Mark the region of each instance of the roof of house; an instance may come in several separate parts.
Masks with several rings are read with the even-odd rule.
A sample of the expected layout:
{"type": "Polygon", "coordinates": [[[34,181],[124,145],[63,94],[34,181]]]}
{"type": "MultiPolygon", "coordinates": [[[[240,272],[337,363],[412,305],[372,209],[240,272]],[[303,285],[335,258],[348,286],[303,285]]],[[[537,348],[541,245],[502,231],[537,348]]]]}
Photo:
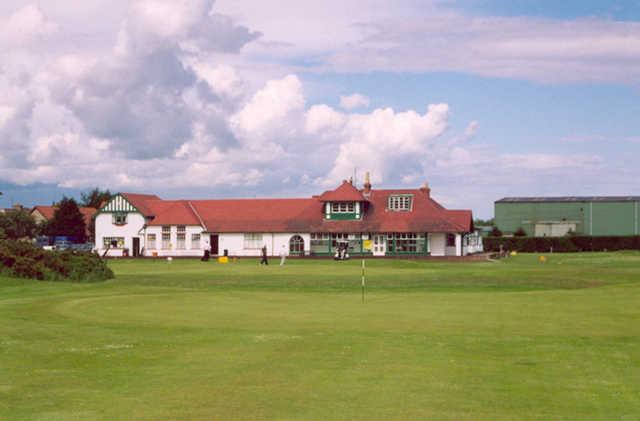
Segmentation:
{"type": "Polygon", "coordinates": [[[640,201],[640,196],[562,196],[560,197],[506,197],[496,201],[495,203],[546,203],[569,202],[636,202],[640,201]]]}
{"type": "MultiPolygon", "coordinates": [[[[85,227],[86,234],[89,235],[90,233],[89,227],[92,221],[93,216],[97,213],[97,209],[90,207],[79,207],[79,211],[83,216],[85,227]]],[[[30,213],[37,211],[41,214],[43,218],[48,221],[54,217],[55,212],[57,208],[56,206],[49,206],[37,205],[31,209],[30,213]]]]}
{"type": "MultiPolygon", "coordinates": [[[[38,205],[31,209],[31,214],[36,210],[47,220],[53,219],[57,206],[48,206],[38,205]]],[[[90,223],[93,216],[97,211],[95,208],[89,207],[79,207],[79,212],[83,215],[86,226],[90,223]]]]}
{"type": "Polygon", "coordinates": [[[339,187],[334,190],[326,191],[317,198],[322,202],[337,201],[337,202],[344,201],[364,201],[366,200],[361,191],[360,191],[350,182],[345,180],[339,187]]]}
{"type": "Polygon", "coordinates": [[[154,215],[151,209],[147,207],[147,202],[154,200],[161,200],[158,196],[150,194],[126,193],[120,193],[127,201],[141,212],[145,216],[152,216],[154,215]]]}
{"type": "Polygon", "coordinates": [[[148,224],[152,226],[165,225],[202,225],[206,231],[215,233],[276,232],[473,232],[472,212],[468,210],[448,210],[431,198],[427,191],[419,189],[401,189],[371,190],[368,200],[364,201],[363,194],[349,183],[343,183],[339,188],[331,192],[336,194],[307,198],[277,199],[164,200],[154,195],[123,194],[130,202],[148,218],[148,224]],[[361,220],[329,220],[324,218],[324,202],[331,197],[338,198],[332,200],[341,201],[348,197],[353,197],[351,188],[355,190],[363,200],[364,213],[361,220]],[[389,196],[394,194],[413,195],[411,211],[390,211],[387,206],[389,196]]]}

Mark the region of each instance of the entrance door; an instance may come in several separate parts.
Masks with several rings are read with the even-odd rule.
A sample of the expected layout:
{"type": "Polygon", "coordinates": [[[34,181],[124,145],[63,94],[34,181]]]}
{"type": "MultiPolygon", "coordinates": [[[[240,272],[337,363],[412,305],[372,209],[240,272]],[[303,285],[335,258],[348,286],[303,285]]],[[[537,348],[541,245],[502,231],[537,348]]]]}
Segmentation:
{"type": "Polygon", "coordinates": [[[133,257],[139,257],[140,255],[140,238],[138,237],[133,237],[132,250],[133,248],[132,253],[133,257]]]}
{"type": "Polygon", "coordinates": [[[386,240],[385,235],[374,235],[373,238],[373,255],[376,256],[384,256],[386,252],[386,240]]]}
{"type": "Polygon", "coordinates": [[[219,251],[219,236],[217,235],[210,235],[210,241],[211,255],[218,255],[219,251]]]}

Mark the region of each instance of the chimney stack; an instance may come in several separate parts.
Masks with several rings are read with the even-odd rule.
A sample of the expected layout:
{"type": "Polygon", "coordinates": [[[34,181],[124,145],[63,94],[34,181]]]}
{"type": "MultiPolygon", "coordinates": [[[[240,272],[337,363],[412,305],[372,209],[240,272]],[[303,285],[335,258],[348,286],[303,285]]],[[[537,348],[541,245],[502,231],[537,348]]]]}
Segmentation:
{"type": "Polygon", "coordinates": [[[425,181],[423,185],[420,187],[420,191],[424,192],[427,196],[428,197],[430,197],[430,190],[431,190],[429,186],[428,182],[425,181]]]}
{"type": "Polygon", "coordinates": [[[371,186],[372,188],[370,181],[370,174],[368,171],[365,173],[365,177],[363,193],[365,197],[368,197],[370,195],[371,191],[371,186]]]}

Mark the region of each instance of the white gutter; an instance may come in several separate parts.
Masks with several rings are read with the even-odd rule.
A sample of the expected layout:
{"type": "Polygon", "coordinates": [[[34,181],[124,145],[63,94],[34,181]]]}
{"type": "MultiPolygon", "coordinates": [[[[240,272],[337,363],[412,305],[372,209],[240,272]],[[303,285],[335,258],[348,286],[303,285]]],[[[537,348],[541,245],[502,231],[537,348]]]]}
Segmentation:
{"type": "Polygon", "coordinates": [[[191,201],[189,201],[187,202],[193,213],[194,213],[203,229],[206,231],[204,232],[209,232],[208,229],[203,220],[198,213],[195,208],[192,204],[191,201]]]}

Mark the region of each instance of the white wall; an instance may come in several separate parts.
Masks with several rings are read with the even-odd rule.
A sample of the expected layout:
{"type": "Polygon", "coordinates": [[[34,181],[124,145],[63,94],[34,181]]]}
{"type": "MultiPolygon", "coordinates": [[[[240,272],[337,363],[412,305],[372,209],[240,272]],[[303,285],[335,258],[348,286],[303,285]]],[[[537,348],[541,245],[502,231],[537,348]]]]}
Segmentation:
{"type": "Polygon", "coordinates": [[[263,233],[260,248],[248,249],[244,249],[244,233],[221,233],[219,236],[219,252],[221,256],[226,248],[229,252],[230,256],[261,256],[261,246],[266,245],[268,255],[273,256],[279,256],[283,249],[287,255],[289,252],[289,243],[292,236],[297,235],[302,237],[304,241],[305,254],[309,254],[310,250],[310,233],[263,233]]]}
{"type": "MultiPolygon", "coordinates": [[[[138,213],[127,213],[127,224],[120,226],[113,224],[111,213],[101,213],[96,216],[95,222],[96,238],[95,246],[98,252],[102,255],[105,251],[103,237],[124,237],[125,242],[124,247],[129,249],[131,254],[133,247],[133,237],[140,237],[141,249],[144,244],[143,234],[141,231],[145,223],[144,217],[138,213]]],[[[123,249],[110,249],[107,256],[121,256],[123,249]]]]}
{"type": "Polygon", "coordinates": [[[172,256],[181,257],[186,256],[199,257],[203,256],[205,250],[210,249],[209,240],[209,234],[203,234],[203,230],[201,226],[186,226],[185,229],[186,234],[185,249],[177,249],[177,226],[172,224],[170,234],[171,238],[170,243],[170,249],[162,249],[162,226],[148,226],[146,229],[146,235],[142,243],[145,250],[144,256],[172,256]],[[200,234],[201,238],[200,242],[197,247],[193,249],[191,240],[192,234],[200,234]],[[152,248],[147,245],[148,234],[156,234],[155,248],[152,248]]]}

